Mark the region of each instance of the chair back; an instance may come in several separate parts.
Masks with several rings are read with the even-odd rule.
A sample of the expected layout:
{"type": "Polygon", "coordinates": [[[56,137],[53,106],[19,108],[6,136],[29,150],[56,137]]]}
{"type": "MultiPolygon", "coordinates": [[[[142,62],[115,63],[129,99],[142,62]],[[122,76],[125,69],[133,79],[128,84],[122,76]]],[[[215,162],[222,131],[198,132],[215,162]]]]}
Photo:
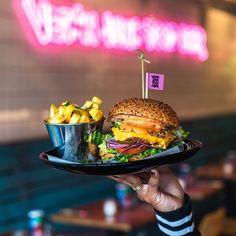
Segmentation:
{"type": "Polygon", "coordinates": [[[202,236],[219,236],[221,235],[223,231],[223,227],[225,215],[225,208],[223,207],[221,207],[216,210],[205,215],[202,219],[199,225],[199,231],[200,231],[202,236]]]}

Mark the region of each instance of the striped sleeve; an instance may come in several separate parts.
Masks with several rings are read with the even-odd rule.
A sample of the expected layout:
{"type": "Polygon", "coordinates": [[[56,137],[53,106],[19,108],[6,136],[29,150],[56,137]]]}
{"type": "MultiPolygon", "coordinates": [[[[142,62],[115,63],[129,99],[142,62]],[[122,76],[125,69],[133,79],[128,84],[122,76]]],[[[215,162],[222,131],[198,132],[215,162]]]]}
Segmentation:
{"type": "Polygon", "coordinates": [[[155,211],[159,230],[162,234],[164,236],[168,235],[169,236],[185,236],[189,235],[194,236],[199,236],[201,235],[195,226],[193,220],[192,209],[190,200],[189,196],[185,194],[185,200],[184,205],[180,208],[174,211],[170,212],[160,212],[156,210],[155,211]]]}

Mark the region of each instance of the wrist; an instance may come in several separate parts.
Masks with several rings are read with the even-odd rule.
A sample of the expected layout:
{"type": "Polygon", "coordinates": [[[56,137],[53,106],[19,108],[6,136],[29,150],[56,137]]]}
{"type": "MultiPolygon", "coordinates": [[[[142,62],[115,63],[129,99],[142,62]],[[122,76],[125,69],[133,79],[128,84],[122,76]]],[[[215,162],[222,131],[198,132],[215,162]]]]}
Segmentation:
{"type": "Polygon", "coordinates": [[[177,210],[183,206],[184,204],[185,199],[184,198],[184,193],[182,196],[178,197],[170,195],[168,195],[160,193],[156,200],[152,205],[152,206],[156,211],[165,212],[169,212],[177,210]]]}
{"type": "Polygon", "coordinates": [[[155,211],[158,223],[158,226],[160,230],[163,234],[161,235],[188,235],[192,234],[195,230],[193,221],[191,203],[189,198],[186,194],[185,196],[183,206],[173,211],[167,212],[162,212],[154,209],[155,211]]]}

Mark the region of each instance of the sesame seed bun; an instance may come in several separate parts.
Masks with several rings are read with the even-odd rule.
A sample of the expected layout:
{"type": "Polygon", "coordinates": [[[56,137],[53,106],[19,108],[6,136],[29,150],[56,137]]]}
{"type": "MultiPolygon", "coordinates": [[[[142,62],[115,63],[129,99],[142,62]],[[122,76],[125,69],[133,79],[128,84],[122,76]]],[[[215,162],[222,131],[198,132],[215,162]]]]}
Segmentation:
{"type": "Polygon", "coordinates": [[[130,118],[135,117],[135,120],[142,119],[146,119],[150,121],[151,120],[160,124],[163,124],[160,126],[167,126],[178,127],[179,125],[179,120],[175,111],[167,104],[163,103],[163,102],[151,99],[135,98],[128,98],[117,103],[113,106],[108,115],[108,122],[110,121],[114,121],[118,119],[122,119],[125,120],[126,116],[130,118]]]}

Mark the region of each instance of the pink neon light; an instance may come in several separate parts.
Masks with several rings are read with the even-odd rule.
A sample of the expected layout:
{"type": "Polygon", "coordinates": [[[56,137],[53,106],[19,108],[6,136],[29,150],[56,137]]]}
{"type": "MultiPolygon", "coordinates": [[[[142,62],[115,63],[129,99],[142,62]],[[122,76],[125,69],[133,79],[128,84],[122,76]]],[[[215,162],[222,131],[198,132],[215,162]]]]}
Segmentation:
{"type": "Polygon", "coordinates": [[[113,15],[113,13],[108,11],[107,11],[102,14],[102,41],[106,48],[114,48],[126,50],[130,51],[135,50],[136,50],[141,47],[142,47],[142,38],[139,31],[141,30],[140,25],[140,21],[138,17],[125,17],[118,15],[113,15]]]}
{"type": "Polygon", "coordinates": [[[190,26],[186,24],[180,24],[179,36],[178,51],[182,54],[193,55],[197,55],[199,59],[203,61],[207,60],[208,56],[208,51],[206,45],[207,37],[205,32],[203,28],[199,26],[190,26]]]}
{"type": "Polygon", "coordinates": [[[106,11],[100,14],[98,12],[85,10],[82,4],[76,3],[70,6],[62,6],[54,5],[47,0],[16,0],[20,1],[22,9],[26,16],[40,45],[67,45],[78,44],[87,47],[96,47],[103,46],[109,49],[117,49],[127,51],[131,51],[142,48],[148,51],[152,52],[178,53],[184,55],[188,55],[193,56],[202,61],[208,60],[208,50],[206,44],[207,38],[205,30],[200,26],[173,22],[161,21],[148,17],[140,18],[136,16],[131,17],[127,17],[115,14],[109,11],[106,11]]]}
{"type": "Polygon", "coordinates": [[[178,28],[176,23],[159,21],[149,18],[144,18],[143,23],[143,27],[144,37],[146,40],[144,41],[146,50],[151,51],[176,52],[176,49],[178,33],[178,28]]]}

